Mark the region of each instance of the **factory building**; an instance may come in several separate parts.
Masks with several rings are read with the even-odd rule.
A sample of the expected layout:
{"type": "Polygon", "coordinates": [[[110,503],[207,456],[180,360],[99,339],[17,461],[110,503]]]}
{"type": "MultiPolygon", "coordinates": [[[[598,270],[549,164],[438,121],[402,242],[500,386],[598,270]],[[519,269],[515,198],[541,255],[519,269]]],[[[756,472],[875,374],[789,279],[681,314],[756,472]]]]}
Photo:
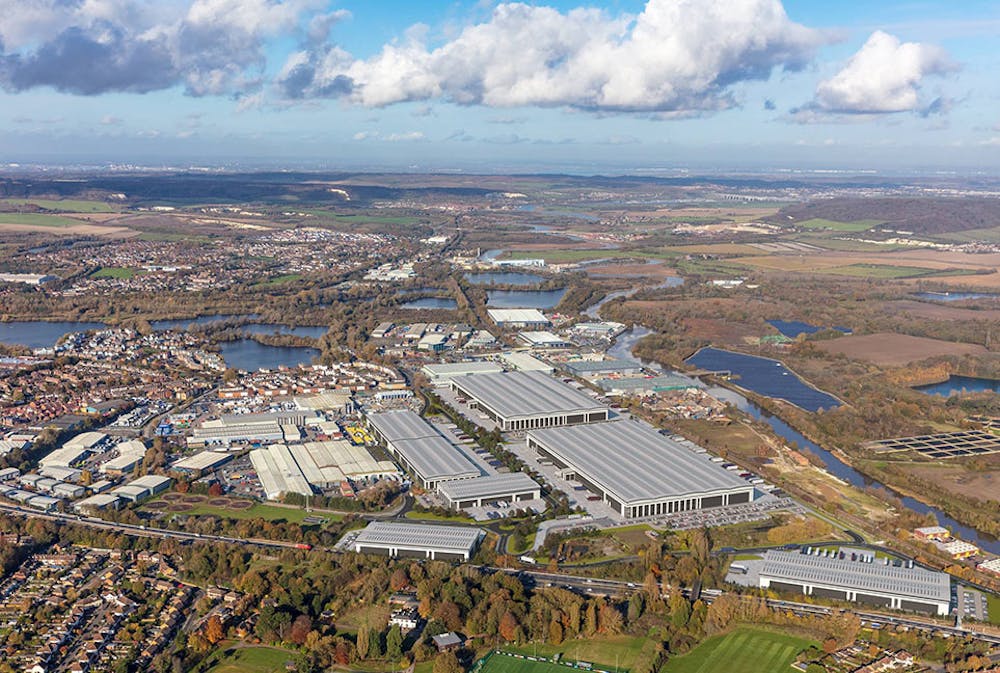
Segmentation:
{"type": "Polygon", "coordinates": [[[481,507],[487,502],[505,501],[516,507],[515,503],[541,499],[541,486],[522,471],[513,473],[485,476],[467,480],[443,482],[438,485],[438,492],[444,497],[450,509],[463,509],[473,507],[481,507]]]}
{"type": "Polygon", "coordinates": [[[476,361],[474,362],[465,362],[438,364],[429,364],[424,366],[421,371],[426,375],[433,385],[447,385],[453,378],[470,375],[480,374],[499,373],[503,372],[503,367],[491,362],[476,361]]]}
{"type": "Polygon", "coordinates": [[[156,495],[169,489],[172,482],[170,478],[157,475],[147,475],[134,480],[123,486],[112,489],[109,493],[129,502],[137,503],[156,495]]]}
{"type": "Polygon", "coordinates": [[[279,499],[283,493],[296,493],[304,495],[312,495],[312,490],[307,480],[288,447],[279,443],[250,451],[250,459],[268,499],[279,499]]]}
{"type": "Polygon", "coordinates": [[[536,309],[521,308],[509,309],[501,309],[488,309],[488,314],[491,320],[498,326],[508,328],[543,328],[551,326],[551,321],[540,311],[536,309]]]}
{"type": "Polygon", "coordinates": [[[811,596],[859,603],[869,606],[946,616],[950,613],[951,597],[950,579],[947,574],[913,566],[912,562],[893,561],[887,558],[875,558],[870,551],[845,548],[833,551],[808,548],[798,551],[767,550],[760,559],[742,561],[731,567],[727,580],[742,585],[801,593],[811,596]]]}
{"type": "Polygon", "coordinates": [[[186,457],[174,462],[170,467],[171,470],[191,474],[200,475],[204,473],[213,471],[233,459],[232,454],[209,451],[203,451],[192,456],[186,457]]]}
{"type": "Polygon", "coordinates": [[[413,474],[420,487],[433,491],[441,482],[463,479],[472,479],[481,476],[481,471],[456,445],[439,433],[435,427],[415,413],[406,409],[369,414],[366,419],[372,434],[383,443],[404,469],[413,474]]]}
{"type": "Polygon", "coordinates": [[[459,561],[469,561],[484,534],[478,528],[424,524],[375,521],[359,533],[353,542],[353,548],[358,553],[374,554],[396,558],[414,558],[459,561]]]}
{"type": "Polygon", "coordinates": [[[625,518],[642,518],[751,502],[754,497],[754,487],[733,473],[710,461],[707,455],[698,453],[659,433],[646,423],[633,420],[528,431],[527,446],[554,463],[565,477],[579,481],[625,518]]]}
{"type": "Polygon", "coordinates": [[[568,373],[581,378],[602,378],[610,375],[623,376],[634,376],[642,373],[643,367],[641,363],[632,360],[611,359],[607,360],[573,360],[565,362],[561,365],[568,373]]]}
{"type": "Polygon", "coordinates": [[[523,430],[606,421],[609,416],[609,409],[578,390],[540,372],[510,372],[510,373],[470,376],[452,380],[451,386],[460,395],[470,400],[470,407],[478,409],[497,424],[502,431],[523,430]]]}

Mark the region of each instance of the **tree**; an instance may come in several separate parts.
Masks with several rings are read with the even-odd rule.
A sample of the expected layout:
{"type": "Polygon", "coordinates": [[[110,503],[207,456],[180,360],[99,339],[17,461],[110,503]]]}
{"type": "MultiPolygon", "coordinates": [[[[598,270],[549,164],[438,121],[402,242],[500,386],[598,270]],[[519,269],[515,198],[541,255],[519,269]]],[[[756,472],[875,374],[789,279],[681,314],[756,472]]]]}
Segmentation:
{"type": "Polygon", "coordinates": [[[690,617],[690,605],[687,600],[678,592],[671,595],[669,604],[670,610],[671,623],[675,628],[680,629],[686,625],[690,617]]]}
{"type": "Polygon", "coordinates": [[[371,629],[369,636],[368,653],[368,659],[381,659],[383,655],[381,643],[381,634],[374,629],[371,629]]]}
{"type": "Polygon", "coordinates": [[[288,638],[290,641],[298,645],[303,645],[312,629],[312,621],[306,614],[300,614],[292,623],[288,638]]]}
{"type": "Polygon", "coordinates": [[[363,626],[357,631],[356,649],[360,659],[367,659],[370,648],[370,638],[371,632],[367,627],[363,626]]]}
{"type": "Polygon", "coordinates": [[[400,567],[395,569],[395,570],[390,578],[390,588],[394,591],[399,591],[406,587],[410,584],[410,579],[405,568],[400,567]]]}
{"type": "Polygon", "coordinates": [[[463,673],[464,670],[455,653],[448,651],[440,654],[435,658],[432,671],[435,673],[463,673]]]}
{"type": "Polygon", "coordinates": [[[220,618],[217,614],[213,614],[207,619],[204,630],[204,637],[210,645],[214,645],[221,641],[225,635],[223,626],[220,618]]]}
{"type": "Polygon", "coordinates": [[[502,617],[499,624],[499,633],[502,638],[509,642],[515,641],[518,627],[519,626],[518,621],[512,612],[506,611],[502,617]]]}
{"type": "Polygon", "coordinates": [[[398,624],[394,624],[389,630],[386,636],[386,657],[392,661],[396,661],[400,659],[402,655],[403,637],[401,629],[398,624]]]}

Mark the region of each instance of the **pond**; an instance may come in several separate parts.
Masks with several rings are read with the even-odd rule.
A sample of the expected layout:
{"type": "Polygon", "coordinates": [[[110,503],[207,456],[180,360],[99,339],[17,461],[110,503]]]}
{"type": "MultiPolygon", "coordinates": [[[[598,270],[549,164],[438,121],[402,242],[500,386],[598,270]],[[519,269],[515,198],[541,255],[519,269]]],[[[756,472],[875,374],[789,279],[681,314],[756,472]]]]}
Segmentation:
{"type": "Polygon", "coordinates": [[[689,364],[711,371],[728,371],[740,377],[736,385],[765,396],[786,401],[808,411],[815,412],[822,408],[829,409],[839,406],[839,401],[830,394],[812,387],[800,378],[780,362],[772,359],[738,353],[710,347],[702,349],[685,361],[689,364]]]}
{"type": "Polygon", "coordinates": [[[487,306],[493,308],[523,308],[550,309],[557,306],[567,291],[566,287],[561,289],[529,291],[521,290],[488,290],[487,306]]]}
{"type": "Polygon", "coordinates": [[[318,349],[299,347],[278,347],[261,344],[251,339],[240,339],[235,341],[224,342],[219,345],[221,353],[228,366],[234,368],[252,372],[261,369],[275,369],[281,366],[294,367],[300,364],[309,364],[319,353],[318,349]]]}
{"type": "Polygon", "coordinates": [[[981,392],[1000,392],[1000,380],[951,375],[947,381],[915,387],[914,389],[926,394],[947,397],[958,394],[981,392]]]}
{"type": "Polygon", "coordinates": [[[445,297],[426,297],[406,302],[399,307],[405,309],[434,309],[453,310],[457,309],[457,303],[454,299],[445,297]]]}
{"type": "MultiPolygon", "coordinates": [[[[783,335],[794,340],[801,334],[813,334],[827,329],[826,327],[812,325],[808,323],[799,321],[771,320],[766,321],[783,335]]],[[[828,329],[837,330],[845,334],[851,334],[852,330],[850,328],[835,326],[828,329]]]]}
{"type": "Polygon", "coordinates": [[[918,298],[935,301],[949,302],[956,301],[995,298],[1000,297],[999,294],[964,292],[920,292],[913,295],[918,298]]]}
{"type": "Polygon", "coordinates": [[[106,324],[98,322],[62,321],[58,322],[33,321],[0,322],[0,343],[26,346],[33,349],[46,348],[52,348],[61,337],[68,333],[104,329],[106,324]]]}
{"type": "Polygon", "coordinates": [[[536,285],[544,281],[544,277],[536,274],[520,272],[482,272],[480,273],[468,273],[463,277],[474,285],[512,285],[525,286],[536,285]]]}

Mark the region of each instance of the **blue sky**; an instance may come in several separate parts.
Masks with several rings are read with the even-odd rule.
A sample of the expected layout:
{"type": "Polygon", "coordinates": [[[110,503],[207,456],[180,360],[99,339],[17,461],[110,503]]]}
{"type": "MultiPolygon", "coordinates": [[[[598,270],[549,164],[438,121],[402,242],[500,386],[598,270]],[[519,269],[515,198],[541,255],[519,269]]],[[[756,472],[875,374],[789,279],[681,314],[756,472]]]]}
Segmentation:
{"type": "Polygon", "coordinates": [[[1000,4],[993,2],[839,2],[759,0],[552,0],[534,3],[283,0],[9,0],[12,9],[0,23],[0,162],[104,162],[427,170],[523,170],[622,171],[820,169],[872,169],[907,172],[945,170],[999,172],[1000,156],[1000,4]]]}

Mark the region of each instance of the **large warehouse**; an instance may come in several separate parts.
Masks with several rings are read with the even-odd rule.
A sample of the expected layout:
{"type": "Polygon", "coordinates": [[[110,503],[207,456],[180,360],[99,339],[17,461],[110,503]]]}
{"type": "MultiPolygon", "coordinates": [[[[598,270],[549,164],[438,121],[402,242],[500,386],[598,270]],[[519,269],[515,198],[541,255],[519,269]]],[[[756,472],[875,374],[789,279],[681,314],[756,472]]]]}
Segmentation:
{"type": "Polygon", "coordinates": [[[443,482],[438,486],[438,491],[445,499],[451,509],[460,509],[483,506],[486,502],[505,501],[515,505],[519,502],[541,499],[541,486],[523,472],[513,473],[492,475],[467,480],[443,482]]]}
{"type": "Polygon", "coordinates": [[[761,559],[742,561],[736,566],[732,566],[727,580],[738,584],[789,591],[820,597],[861,603],[866,605],[946,616],[950,613],[951,595],[950,579],[947,574],[881,558],[876,558],[866,550],[844,549],[832,552],[812,548],[796,552],[773,550],[766,551],[761,559]]]}
{"type": "Polygon", "coordinates": [[[753,499],[754,487],[733,473],[710,461],[706,455],[696,453],[658,432],[646,423],[633,420],[529,431],[527,438],[528,446],[557,465],[566,476],[578,480],[626,518],[648,517],[749,502],[753,499]]]}
{"type": "Polygon", "coordinates": [[[478,528],[396,522],[376,521],[371,523],[357,535],[353,542],[353,548],[358,553],[367,553],[393,557],[424,558],[442,560],[469,561],[484,533],[478,528]]]}
{"type": "Polygon", "coordinates": [[[540,372],[509,372],[498,374],[474,375],[452,380],[452,388],[462,396],[471,400],[471,407],[477,408],[499,425],[502,431],[525,430],[603,421],[608,419],[609,409],[589,396],[570,386],[540,372]]]}
{"type": "Polygon", "coordinates": [[[404,410],[393,410],[367,415],[367,423],[372,432],[406,470],[412,472],[419,485],[428,490],[434,490],[440,483],[452,480],[471,479],[481,476],[481,470],[453,443],[442,435],[428,422],[412,411],[404,410]]]}

